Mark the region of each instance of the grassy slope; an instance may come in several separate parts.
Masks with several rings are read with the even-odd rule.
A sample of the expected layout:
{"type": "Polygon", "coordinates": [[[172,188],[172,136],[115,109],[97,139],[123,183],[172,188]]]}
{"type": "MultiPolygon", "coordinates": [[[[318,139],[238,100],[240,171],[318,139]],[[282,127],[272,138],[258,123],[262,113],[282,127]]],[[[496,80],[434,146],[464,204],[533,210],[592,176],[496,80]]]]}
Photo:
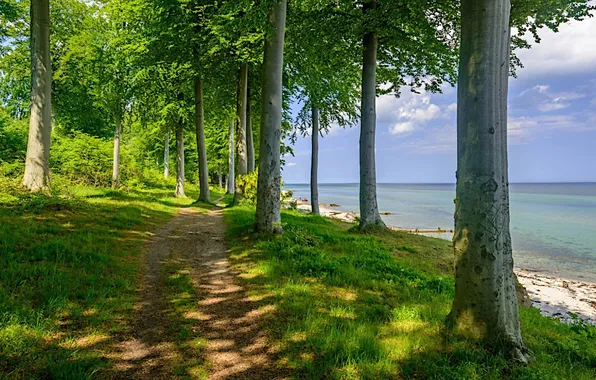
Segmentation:
{"type": "MultiPolygon", "coordinates": [[[[100,374],[100,370],[108,368],[112,365],[103,353],[110,340],[128,327],[129,319],[135,301],[141,255],[150,232],[164,224],[176,214],[179,206],[188,205],[193,199],[173,199],[171,189],[132,190],[126,193],[100,189],[77,188],[69,190],[74,196],[54,197],[0,194],[0,305],[0,377],[85,378],[100,374]]],[[[186,284],[166,283],[168,292],[174,297],[186,284]]],[[[172,333],[184,330],[184,325],[172,323],[172,333]]],[[[196,195],[190,185],[187,194],[196,199],[196,195]]]]}
{"type": "Polygon", "coordinates": [[[254,211],[244,206],[226,210],[231,258],[254,299],[276,307],[269,321],[273,340],[280,353],[280,364],[297,369],[297,377],[316,378],[378,378],[399,377],[464,379],[483,378],[490,379],[506,377],[525,379],[593,379],[596,375],[596,327],[567,326],[541,316],[536,309],[522,310],[521,317],[526,342],[536,355],[536,359],[530,366],[509,368],[502,356],[486,351],[450,335],[443,330],[443,321],[450,309],[454,286],[451,277],[453,254],[447,241],[396,232],[368,235],[351,232],[349,224],[294,212],[285,212],[282,216],[285,232],[282,236],[254,236],[252,230],[254,211]]]}

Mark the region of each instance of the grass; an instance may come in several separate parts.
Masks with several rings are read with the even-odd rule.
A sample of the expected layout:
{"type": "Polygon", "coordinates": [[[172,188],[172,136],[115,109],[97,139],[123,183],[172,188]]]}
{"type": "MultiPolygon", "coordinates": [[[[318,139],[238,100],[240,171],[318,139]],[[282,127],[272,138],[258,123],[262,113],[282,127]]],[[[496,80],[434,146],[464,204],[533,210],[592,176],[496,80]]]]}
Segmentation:
{"type": "Polygon", "coordinates": [[[528,367],[518,366],[510,367],[503,356],[478,347],[448,333],[443,327],[454,293],[452,274],[453,253],[447,241],[392,231],[367,235],[353,231],[349,224],[291,211],[283,213],[284,232],[283,236],[253,235],[254,210],[246,207],[235,207],[225,211],[232,262],[253,298],[267,300],[277,312],[269,321],[270,334],[279,354],[279,365],[295,369],[297,378],[377,379],[382,378],[489,379],[508,377],[518,379],[593,379],[596,375],[596,328],[582,325],[569,326],[541,316],[537,309],[521,309],[521,321],[526,342],[535,355],[535,360],[528,367]]]}
{"type": "MultiPolygon", "coordinates": [[[[67,378],[72,379],[101,377],[113,364],[104,354],[112,339],[127,329],[137,294],[138,276],[143,249],[151,232],[171,219],[180,207],[188,207],[197,194],[189,185],[186,193],[192,198],[175,199],[171,189],[149,188],[124,191],[79,187],[69,188],[67,196],[52,196],[21,194],[17,192],[0,194],[0,305],[0,378],[67,378]]],[[[184,283],[168,283],[169,290],[175,297],[177,286],[184,287],[184,283]]],[[[171,328],[176,331],[184,327],[173,322],[171,328]]],[[[220,193],[213,193],[212,198],[218,198],[220,193]]]]}

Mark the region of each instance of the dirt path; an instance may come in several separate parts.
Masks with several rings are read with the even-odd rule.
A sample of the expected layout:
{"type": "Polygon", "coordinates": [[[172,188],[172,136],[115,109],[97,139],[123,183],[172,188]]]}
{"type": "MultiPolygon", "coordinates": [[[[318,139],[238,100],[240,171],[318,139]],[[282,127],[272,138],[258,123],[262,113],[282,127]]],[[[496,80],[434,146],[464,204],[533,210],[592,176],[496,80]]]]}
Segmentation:
{"type": "Polygon", "coordinates": [[[276,368],[274,355],[269,350],[267,337],[260,323],[262,316],[271,311],[265,307],[260,309],[258,302],[250,300],[239,285],[228,261],[225,243],[225,228],[221,210],[201,211],[185,207],[177,217],[157,233],[149,244],[146,259],[146,269],[140,290],[142,298],[137,306],[135,322],[127,336],[117,345],[111,358],[117,366],[113,378],[133,378],[160,379],[178,377],[203,377],[208,374],[208,379],[279,379],[288,377],[286,372],[276,368]],[[195,291],[192,298],[191,310],[181,315],[175,315],[175,306],[164,285],[169,277],[183,275],[189,278],[195,291]],[[186,325],[184,337],[174,336],[171,330],[176,321],[186,325]],[[191,342],[203,341],[199,349],[189,349],[191,342]],[[177,273],[167,273],[174,264],[177,273]]]}

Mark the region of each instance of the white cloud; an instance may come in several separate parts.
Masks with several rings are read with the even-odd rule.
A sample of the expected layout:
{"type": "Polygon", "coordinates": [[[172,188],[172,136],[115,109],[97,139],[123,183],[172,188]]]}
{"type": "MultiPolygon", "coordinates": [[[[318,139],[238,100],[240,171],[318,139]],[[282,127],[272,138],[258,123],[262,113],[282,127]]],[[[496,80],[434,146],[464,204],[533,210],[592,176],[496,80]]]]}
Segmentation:
{"type": "Polygon", "coordinates": [[[589,18],[582,21],[571,21],[560,26],[558,34],[547,29],[540,30],[541,43],[536,44],[531,37],[527,36],[532,45],[531,49],[516,52],[525,67],[518,70],[519,79],[529,79],[542,76],[551,76],[555,74],[577,74],[593,72],[596,62],[596,39],[593,34],[596,29],[596,18],[589,18]]]}
{"type": "Polygon", "coordinates": [[[286,162],[285,166],[289,167],[293,167],[297,165],[297,163],[293,162],[286,162]]]}
{"type": "Polygon", "coordinates": [[[398,123],[394,125],[394,126],[390,128],[390,134],[396,135],[401,134],[406,134],[410,133],[415,130],[414,123],[412,122],[401,122],[403,123],[398,123]]]}
{"type": "Polygon", "coordinates": [[[518,95],[512,98],[510,102],[511,108],[514,109],[526,111],[533,109],[537,109],[541,112],[550,112],[566,108],[570,106],[574,100],[585,98],[588,95],[577,92],[551,92],[548,85],[537,85],[523,91],[518,95]]]}
{"type": "Polygon", "coordinates": [[[409,134],[423,127],[431,121],[441,119],[450,119],[455,113],[453,105],[441,106],[433,103],[431,99],[431,95],[427,93],[417,94],[410,91],[404,91],[399,98],[392,95],[386,95],[380,96],[377,100],[377,121],[381,124],[389,125],[388,129],[390,134],[395,135],[402,135],[409,134]]]}

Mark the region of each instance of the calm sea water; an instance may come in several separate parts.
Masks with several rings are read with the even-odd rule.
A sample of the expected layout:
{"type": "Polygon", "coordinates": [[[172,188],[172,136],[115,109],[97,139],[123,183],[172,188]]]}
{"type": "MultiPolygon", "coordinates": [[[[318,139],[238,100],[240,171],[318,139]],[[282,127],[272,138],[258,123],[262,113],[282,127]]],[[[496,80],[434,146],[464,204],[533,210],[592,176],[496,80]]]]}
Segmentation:
{"type": "MultiPolygon", "coordinates": [[[[596,183],[557,183],[533,184],[510,184],[511,229],[515,263],[516,267],[550,273],[569,278],[596,282],[596,183]]],[[[378,184],[378,199],[380,211],[392,213],[382,217],[388,225],[407,228],[453,229],[455,185],[451,184],[378,184]]],[[[321,203],[335,203],[340,205],[339,209],[345,211],[358,211],[359,184],[319,184],[319,198],[321,203]]],[[[294,190],[294,197],[310,198],[309,184],[287,184],[284,188],[294,190]]],[[[448,240],[452,237],[444,235],[448,240]]]]}

